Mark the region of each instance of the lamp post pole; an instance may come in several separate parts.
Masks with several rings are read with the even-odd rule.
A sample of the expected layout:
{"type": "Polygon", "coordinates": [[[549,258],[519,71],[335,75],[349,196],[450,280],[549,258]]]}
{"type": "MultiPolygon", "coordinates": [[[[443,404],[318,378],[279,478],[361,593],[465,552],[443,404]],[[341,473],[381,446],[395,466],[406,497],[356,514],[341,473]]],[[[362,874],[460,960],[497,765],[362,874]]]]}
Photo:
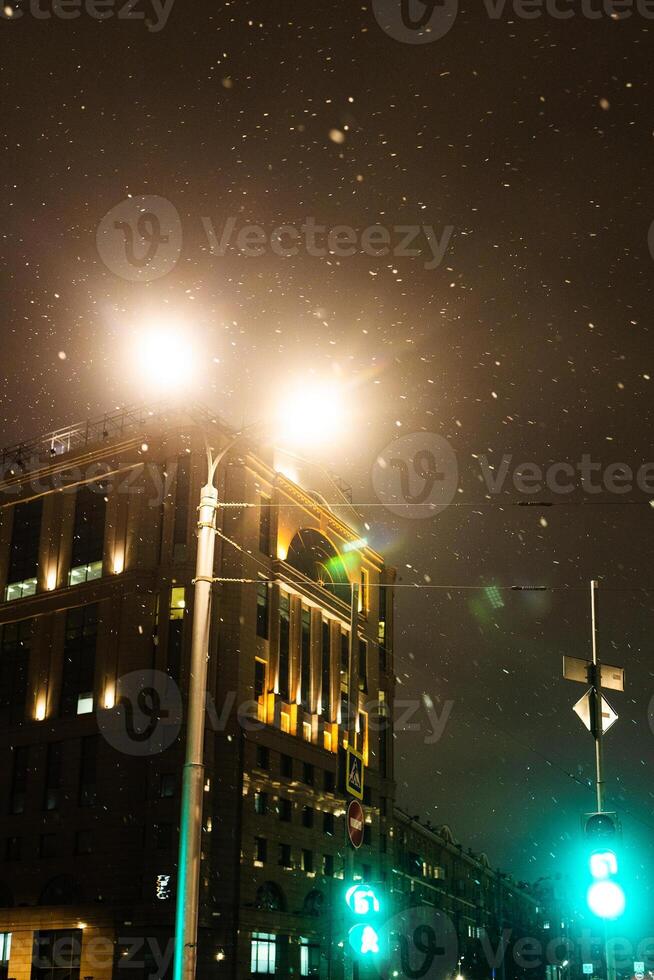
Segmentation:
{"type": "Polygon", "coordinates": [[[185,758],[181,797],[174,955],[174,980],[193,980],[196,976],[204,780],[204,733],[211,611],[212,584],[214,580],[214,560],[218,493],[215,482],[218,465],[240,436],[240,431],[215,457],[207,444],[208,479],[201,491],[198,511],[196,567],[194,586],[191,657],[188,696],[185,758]]]}

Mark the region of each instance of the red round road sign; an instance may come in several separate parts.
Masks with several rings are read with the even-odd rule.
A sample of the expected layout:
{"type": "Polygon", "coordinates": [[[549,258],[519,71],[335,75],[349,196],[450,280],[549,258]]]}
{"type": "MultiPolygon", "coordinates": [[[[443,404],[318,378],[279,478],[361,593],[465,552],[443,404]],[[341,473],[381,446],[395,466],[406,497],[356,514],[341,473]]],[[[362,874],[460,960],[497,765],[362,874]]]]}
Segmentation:
{"type": "Polygon", "coordinates": [[[350,841],[353,847],[359,848],[363,841],[365,821],[365,817],[363,808],[358,800],[352,800],[348,806],[347,815],[347,829],[350,841]]]}

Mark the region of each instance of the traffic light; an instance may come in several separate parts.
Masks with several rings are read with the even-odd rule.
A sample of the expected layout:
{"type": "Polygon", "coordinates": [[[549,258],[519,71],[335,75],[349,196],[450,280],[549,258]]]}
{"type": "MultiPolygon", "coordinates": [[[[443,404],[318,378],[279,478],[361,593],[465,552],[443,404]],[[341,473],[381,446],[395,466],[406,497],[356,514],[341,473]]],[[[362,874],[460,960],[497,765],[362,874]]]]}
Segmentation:
{"type": "Polygon", "coordinates": [[[587,891],[587,903],[591,912],[602,919],[617,919],[625,910],[625,894],[617,879],[619,870],[617,854],[614,843],[618,835],[618,824],[614,814],[598,813],[587,816],[585,827],[585,835],[593,847],[590,853],[588,865],[592,882],[587,891]]]}
{"type": "Polygon", "coordinates": [[[349,886],[345,893],[345,902],[348,910],[347,919],[351,924],[348,934],[348,942],[356,957],[369,960],[379,957],[381,953],[380,922],[382,911],[382,905],[379,892],[375,887],[363,882],[358,882],[349,886]]]}

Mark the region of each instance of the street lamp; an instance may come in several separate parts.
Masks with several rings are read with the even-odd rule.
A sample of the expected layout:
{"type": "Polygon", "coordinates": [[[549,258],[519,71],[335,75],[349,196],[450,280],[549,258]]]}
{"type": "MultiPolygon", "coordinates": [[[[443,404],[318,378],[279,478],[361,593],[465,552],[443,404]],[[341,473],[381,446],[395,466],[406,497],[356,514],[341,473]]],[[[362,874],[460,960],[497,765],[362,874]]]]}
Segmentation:
{"type": "Polygon", "coordinates": [[[343,393],[341,386],[333,382],[314,381],[304,383],[288,390],[280,400],[276,417],[278,433],[285,443],[291,446],[324,444],[333,440],[343,430],[345,422],[345,407],[343,393]]]}
{"type": "Polygon", "coordinates": [[[211,448],[206,445],[208,478],[200,493],[194,598],[185,759],[182,782],[175,937],[174,980],[193,980],[196,972],[203,799],[204,785],[204,720],[209,650],[209,641],[218,495],[215,479],[220,462],[243,434],[239,432],[215,457],[211,448]]]}
{"type": "MultiPolygon", "coordinates": [[[[219,465],[240,438],[256,426],[250,426],[238,432],[216,455],[205,438],[207,461],[207,480],[200,493],[192,630],[192,638],[186,733],[186,744],[181,797],[173,980],[194,980],[196,974],[204,773],[204,722],[209,650],[209,643],[218,493],[215,482],[219,465]]],[[[280,430],[294,443],[324,441],[334,436],[343,412],[341,393],[320,383],[308,387],[294,389],[277,414],[280,430]]],[[[139,349],[141,368],[148,378],[165,388],[182,387],[190,382],[193,366],[192,348],[181,334],[168,330],[160,332],[152,331],[141,339],[139,349]]]]}

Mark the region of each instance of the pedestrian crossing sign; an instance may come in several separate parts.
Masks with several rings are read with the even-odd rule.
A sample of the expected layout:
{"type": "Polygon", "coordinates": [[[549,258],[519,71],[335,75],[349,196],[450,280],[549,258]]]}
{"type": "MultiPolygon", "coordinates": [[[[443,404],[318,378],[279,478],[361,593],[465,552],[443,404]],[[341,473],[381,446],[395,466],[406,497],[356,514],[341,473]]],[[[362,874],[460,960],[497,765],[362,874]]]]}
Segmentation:
{"type": "Polygon", "coordinates": [[[346,760],[346,789],[349,794],[360,800],[363,800],[364,774],[364,764],[363,755],[348,746],[346,760]]]}

